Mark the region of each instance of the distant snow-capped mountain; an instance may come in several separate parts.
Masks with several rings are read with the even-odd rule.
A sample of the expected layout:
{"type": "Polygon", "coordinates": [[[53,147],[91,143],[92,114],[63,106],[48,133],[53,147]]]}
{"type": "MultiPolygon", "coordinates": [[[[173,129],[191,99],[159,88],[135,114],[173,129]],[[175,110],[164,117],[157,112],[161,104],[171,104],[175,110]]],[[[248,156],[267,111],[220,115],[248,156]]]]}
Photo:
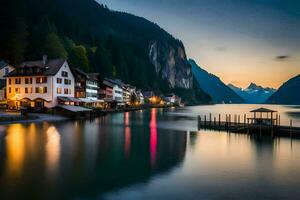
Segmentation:
{"type": "Polygon", "coordinates": [[[239,87],[237,87],[232,84],[228,84],[229,87],[233,90],[240,96],[244,99],[246,103],[265,103],[268,98],[275,92],[276,92],[276,89],[267,87],[263,87],[255,84],[256,83],[251,83],[247,88],[243,89],[239,87]]]}

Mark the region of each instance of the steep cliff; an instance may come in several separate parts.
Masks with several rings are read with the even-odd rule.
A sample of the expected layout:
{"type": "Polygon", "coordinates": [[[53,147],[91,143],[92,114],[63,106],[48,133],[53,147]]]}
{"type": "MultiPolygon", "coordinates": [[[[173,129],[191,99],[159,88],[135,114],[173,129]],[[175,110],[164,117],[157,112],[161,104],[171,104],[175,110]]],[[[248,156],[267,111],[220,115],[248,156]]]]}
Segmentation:
{"type": "Polygon", "coordinates": [[[167,80],[170,88],[179,88],[192,89],[192,78],[191,67],[187,61],[185,50],[183,44],[177,40],[175,45],[166,44],[162,45],[159,41],[153,41],[150,45],[150,49],[149,56],[152,64],[154,65],[156,74],[162,78],[163,80],[167,80]]]}

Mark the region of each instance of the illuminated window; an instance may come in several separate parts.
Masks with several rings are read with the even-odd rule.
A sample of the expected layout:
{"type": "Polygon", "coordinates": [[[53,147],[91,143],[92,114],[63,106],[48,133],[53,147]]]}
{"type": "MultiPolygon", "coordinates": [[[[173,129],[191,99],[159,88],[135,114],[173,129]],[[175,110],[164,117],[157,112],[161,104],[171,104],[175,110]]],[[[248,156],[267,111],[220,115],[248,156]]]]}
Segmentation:
{"type": "Polygon", "coordinates": [[[68,79],[64,79],[64,84],[67,85],[69,84],[69,80],[68,79]]]}
{"type": "Polygon", "coordinates": [[[42,93],[47,93],[47,87],[36,87],[35,92],[37,93],[44,94],[42,93]]]}
{"type": "Polygon", "coordinates": [[[25,84],[32,84],[32,78],[25,78],[25,84]]]}
{"type": "Polygon", "coordinates": [[[44,87],[43,89],[43,93],[47,93],[47,87],[44,87]]]}
{"type": "Polygon", "coordinates": [[[15,88],[15,93],[19,94],[20,92],[20,88],[15,88]]]}
{"type": "Polygon", "coordinates": [[[57,78],[57,83],[60,84],[62,83],[62,79],[61,78],[57,78]]]}
{"type": "Polygon", "coordinates": [[[11,93],[11,87],[7,88],[9,89],[9,93],[11,93]]]}
{"type": "Polygon", "coordinates": [[[43,83],[47,83],[47,77],[37,77],[36,79],[36,83],[40,84],[43,83]]]}
{"type": "Polygon", "coordinates": [[[64,94],[68,94],[68,89],[66,87],[64,90],[64,94]]]}
{"type": "Polygon", "coordinates": [[[62,88],[57,88],[57,94],[61,94],[62,92],[62,88]]]}
{"type": "Polygon", "coordinates": [[[21,84],[21,78],[15,78],[15,84],[21,84]]]}

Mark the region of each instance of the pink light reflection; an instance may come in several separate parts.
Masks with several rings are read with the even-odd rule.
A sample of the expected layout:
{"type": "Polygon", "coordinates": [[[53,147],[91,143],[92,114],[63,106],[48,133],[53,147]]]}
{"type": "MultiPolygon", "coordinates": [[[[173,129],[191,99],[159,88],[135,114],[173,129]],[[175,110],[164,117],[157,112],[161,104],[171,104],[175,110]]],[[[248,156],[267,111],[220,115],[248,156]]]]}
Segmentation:
{"type": "Polygon", "coordinates": [[[156,113],[156,109],[152,109],[151,112],[150,129],[150,151],[151,163],[151,167],[154,168],[156,162],[157,150],[157,128],[156,113]]]}

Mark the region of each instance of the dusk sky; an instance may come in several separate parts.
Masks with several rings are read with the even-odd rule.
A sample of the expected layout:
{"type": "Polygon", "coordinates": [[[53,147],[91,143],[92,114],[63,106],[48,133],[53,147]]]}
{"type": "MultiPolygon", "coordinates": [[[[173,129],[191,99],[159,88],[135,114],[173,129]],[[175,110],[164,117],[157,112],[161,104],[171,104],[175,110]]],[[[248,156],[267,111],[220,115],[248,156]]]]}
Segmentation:
{"type": "Polygon", "coordinates": [[[290,78],[300,73],[300,1],[294,0],[150,0],[98,0],[98,2],[106,4],[110,9],[128,12],[145,18],[156,23],[169,32],[175,37],[183,41],[187,51],[188,58],[193,58],[204,69],[218,76],[226,83],[232,83],[243,88],[249,85],[250,82],[254,82],[260,85],[278,88],[281,84],[290,78]]]}

